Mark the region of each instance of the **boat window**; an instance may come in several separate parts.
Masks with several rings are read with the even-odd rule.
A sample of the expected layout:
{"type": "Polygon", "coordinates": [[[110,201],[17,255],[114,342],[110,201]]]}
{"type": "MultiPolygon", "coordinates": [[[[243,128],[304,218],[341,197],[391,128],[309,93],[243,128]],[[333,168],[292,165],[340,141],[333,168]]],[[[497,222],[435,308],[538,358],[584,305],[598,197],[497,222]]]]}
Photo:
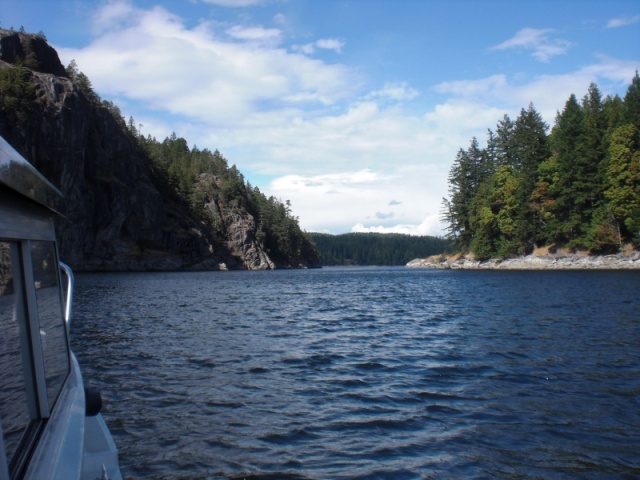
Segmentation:
{"type": "Polygon", "coordinates": [[[63,307],[59,279],[55,246],[54,242],[38,241],[32,241],[32,255],[33,273],[36,292],[37,307],[40,326],[40,335],[47,388],[47,399],[51,410],[58,395],[61,390],[70,368],[68,348],[67,333],[63,315],[63,307]]]}
{"type": "Polygon", "coordinates": [[[26,431],[32,419],[29,405],[26,380],[23,364],[23,347],[27,341],[24,318],[24,302],[20,286],[16,287],[17,279],[16,269],[20,268],[18,244],[0,241],[0,398],[0,418],[5,449],[8,465],[16,451],[22,437],[26,431]]]}

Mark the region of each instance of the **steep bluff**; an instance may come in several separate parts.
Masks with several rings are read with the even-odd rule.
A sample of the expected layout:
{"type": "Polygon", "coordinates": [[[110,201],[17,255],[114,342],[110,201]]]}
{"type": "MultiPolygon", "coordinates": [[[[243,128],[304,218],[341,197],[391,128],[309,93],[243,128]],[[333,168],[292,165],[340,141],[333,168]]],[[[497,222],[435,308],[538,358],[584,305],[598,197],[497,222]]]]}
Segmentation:
{"type": "Polygon", "coordinates": [[[222,230],[215,231],[189,208],[188,202],[162,194],[150,169],[150,158],[107,106],[84,92],[69,78],[55,51],[41,37],[0,29],[0,72],[3,80],[0,86],[0,134],[55,185],[59,187],[65,196],[65,218],[57,224],[61,258],[79,271],[131,271],[197,269],[260,269],[319,266],[319,257],[273,260],[257,240],[255,219],[250,213],[217,201],[216,208],[224,221],[222,230]]]}

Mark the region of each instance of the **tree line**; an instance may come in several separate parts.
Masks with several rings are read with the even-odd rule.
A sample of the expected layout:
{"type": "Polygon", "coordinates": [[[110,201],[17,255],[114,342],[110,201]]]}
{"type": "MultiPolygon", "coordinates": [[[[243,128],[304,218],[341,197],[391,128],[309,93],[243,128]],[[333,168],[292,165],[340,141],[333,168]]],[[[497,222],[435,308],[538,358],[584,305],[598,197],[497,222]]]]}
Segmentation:
{"type": "Polygon", "coordinates": [[[401,234],[361,233],[352,233],[337,235],[318,233],[310,233],[320,253],[322,264],[326,266],[351,265],[379,265],[384,266],[403,265],[416,258],[424,258],[436,254],[451,252],[451,243],[447,240],[439,237],[429,236],[413,236],[401,234]]]}
{"type": "Polygon", "coordinates": [[[556,117],[552,131],[532,105],[522,110],[514,122],[506,114],[493,131],[488,131],[486,146],[482,149],[476,137],[472,139],[467,149],[460,149],[449,173],[449,198],[443,199],[442,219],[448,226],[448,236],[457,252],[472,252],[477,259],[528,254],[538,245],[602,253],[619,251],[627,243],[640,244],[640,78],[637,71],[623,99],[617,95],[604,97],[593,82],[580,102],[573,93],[556,117]]]}

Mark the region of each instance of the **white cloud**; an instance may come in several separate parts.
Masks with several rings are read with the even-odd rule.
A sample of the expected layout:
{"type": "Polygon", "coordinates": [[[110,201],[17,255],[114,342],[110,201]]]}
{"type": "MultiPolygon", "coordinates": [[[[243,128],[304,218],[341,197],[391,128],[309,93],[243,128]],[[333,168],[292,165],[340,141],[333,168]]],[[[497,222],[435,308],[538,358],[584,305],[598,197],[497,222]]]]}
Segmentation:
{"type": "Polygon", "coordinates": [[[326,38],[328,39],[320,39],[314,43],[319,48],[323,49],[332,50],[337,53],[341,53],[345,43],[337,39],[326,38]]]}
{"type": "Polygon", "coordinates": [[[99,16],[95,16],[92,23],[93,28],[95,33],[101,34],[107,31],[111,28],[125,28],[129,25],[135,24],[139,19],[140,11],[134,8],[132,4],[128,1],[116,1],[108,1],[101,9],[99,16]]]}
{"type": "Polygon", "coordinates": [[[409,173],[399,170],[392,174],[387,174],[372,170],[348,171],[339,173],[310,176],[290,175],[281,177],[273,181],[266,189],[267,194],[278,193],[278,198],[291,200],[295,214],[304,211],[304,215],[300,216],[301,226],[308,231],[335,233],[350,231],[394,232],[416,235],[441,235],[444,229],[439,221],[440,198],[438,189],[429,189],[427,185],[442,183],[447,177],[432,166],[414,167],[409,173]],[[389,198],[402,199],[390,202],[389,198]],[[407,180],[406,173],[412,174],[407,180]]]}
{"type": "Polygon", "coordinates": [[[224,7],[244,7],[263,4],[265,0],[202,0],[206,3],[224,7]]]}
{"type": "Polygon", "coordinates": [[[525,28],[517,32],[515,36],[491,48],[494,50],[502,50],[515,49],[530,50],[535,58],[542,62],[547,62],[554,56],[565,54],[572,45],[571,42],[557,38],[552,38],[551,35],[554,31],[550,29],[543,29],[525,28]]]}
{"type": "Polygon", "coordinates": [[[352,227],[351,232],[356,233],[381,233],[388,234],[392,233],[416,236],[424,236],[428,235],[435,236],[443,236],[443,226],[439,219],[439,215],[432,214],[422,220],[420,224],[400,224],[389,227],[381,225],[367,227],[359,223],[352,227]]]}
{"type": "Polygon", "coordinates": [[[302,53],[306,55],[311,55],[315,53],[316,49],[333,50],[337,53],[342,53],[345,43],[337,39],[327,38],[325,39],[320,39],[314,42],[301,45],[294,45],[292,48],[293,51],[302,53]]]}
{"type": "Polygon", "coordinates": [[[620,17],[611,19],[607,24],[607,28],[616,28],[634,24],[640,22],[640,15],[636,15],[634,16],[620,17]]]}
{"type": "Polygon", "coordinates": [[[437,92],[445,94],[453,94],[457,96],[468,97],[477,97],[489,93],[494,97],[496,92],[504,92],[508,85],[506,76],[501,74],[497,74],[489,77],[473,80],[460,80],[444,82],[437,85],[434,88],[437,92]]]}
{"type": "Polygon", "coordinates": [[[262,27],[246,27],[235,25],[227,30],[228,35],[236,39],[266,44],[276,45],[280,43],[282,39],[282,32],[278,29],[266,29],[262,27]]]}
{"type": "Polygon", "coordinates": [[[315,44],[313,43],[307,43],[309,44],[299,45],[295,45],[292,47],[293,51],[302,53],[303,54],[308,55],[312,55],[315,51],[315,44]]]}
{"type": "Polygon", "coordinates": [[[508,110],[491,106],[480,99],[461,99],[451,98],[444,103],[436,105],[433,110],[425,114],[425,119],[431,127],[433,133],[437,135],[438,141],[443,151],[454,152],[461,147],[465,147],[472,136],[481,136],[480,141],[486,134],[486,128],[493,128],[497,122],[508,110]]]}
{"type": "Polygon", "coordinates": [[[273,20],[274,23],[282,26],[287,24],[287,18],[284,14],[280,13],[278,13],[274,15],[273,20]]]}
{"type": "MultiPolygon", "coordinates": [[[[512,114],[516,114],[531,103],[547,122],[551,125],[558,110],[561,110],[572,93],[580,96],[586,93],[590,83],[595,82],[604,93],[614,90],[629,84],[639,66],[636,61],[619,60],[602,55],[596,55],[595,62],[572,72],[554,75],[538,75],[525,82],[518,82],[503,75],[494,75],[481,79],[444,82],[435,86],[433,90],[451,97],[445,105],[437,105],[435,114],[438,120],[453,124],[460,122],[460,125],[475,123],[474,119],[466,118],[467,113],[476,110],[473,114],[488,117],[494,115],[496,111],[512,114]]],[[[493,128],[494,124],[488,123],[486,128],[493,128]]]]}
{"type": "Polygon", "coordinates": [[[386,98],[397,101],[407,100],[411,100],[420,95],[419,91],[410,87],[407,82],[397,82],[395,83],[386,83],[383,88],[383,89],[375,91],[370,94],[370,98],[386,98]]]}
{"type": "Polygon", "coordinates": [[[285,110],[302,99],[327,105],[351,94],[359,82],[355,73],[345,66],[337,64],[330,65],[303,55],[290,53],[276,46],[281,36],[280,30],[236,25],[218,33],[209,23],[204,22],[188,29],[179,18],[159,6],[149,10],[136,9],[127,2],[110,2],[96,13],[94,21],[99,34],[91,44],[81,49],[59,48],[58,52],[63,60],[75,59],[80,69],[91,78],[94,87],[102,96],[130,99],[143,102],[147,108],[169,112],[213,125],[228,126],[244,120],[253,112],[267,107],[274,111],[285,110]],[[233,41],[225,40],[221,33],[231,34],[233,41]]]}

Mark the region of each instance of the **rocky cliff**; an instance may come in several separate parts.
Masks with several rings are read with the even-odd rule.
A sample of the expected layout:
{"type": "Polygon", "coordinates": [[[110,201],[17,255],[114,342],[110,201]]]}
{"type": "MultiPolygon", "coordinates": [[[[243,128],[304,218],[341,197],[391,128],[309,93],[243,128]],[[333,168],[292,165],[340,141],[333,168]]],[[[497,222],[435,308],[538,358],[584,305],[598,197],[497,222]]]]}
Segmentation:
{"type": "Polygon", "coordinates": [[[66,217],[57,224],[61,258],[79,271],[126,271],[194,269],[266,269],[280,267],[319,266],[319,258],[311,258],[274,262],[256,239],[256,228],[253,216],[218,202],[217,208],[225,220],[223,238],[190,210],[187,202],[161,194],[150,171],[150,159],[105,103],[78,88],[78,84],[69,78],[55,51],[41,37],[0,29],[0,134],[55,185],[64,193],[66,217]]]}

